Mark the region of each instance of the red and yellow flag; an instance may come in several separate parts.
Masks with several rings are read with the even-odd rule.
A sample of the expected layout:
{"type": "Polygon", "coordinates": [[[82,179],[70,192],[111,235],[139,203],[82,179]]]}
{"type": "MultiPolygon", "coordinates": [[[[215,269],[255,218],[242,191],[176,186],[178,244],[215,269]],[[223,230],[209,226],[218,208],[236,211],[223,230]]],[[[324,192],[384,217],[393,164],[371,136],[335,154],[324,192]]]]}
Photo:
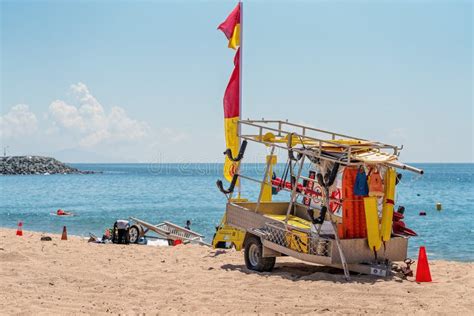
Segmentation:
{"type": "Polygon", "coordinates": [[[240,44],[240,16],[241,12],[240,11],[241,3],[238,3],[234,9],[229,15],[225,21],[218,26],[218,29],[222,31],[225,35],[229,41],[228,46],[229,48],[236,49],[240,44]]]}
{"type": "MultiPolygon", "coordinates": [[[[238,121],[240,118],[240,48],[237,49],[240,45],[240,2],[223,23],[220,24],[218,28],[223,32],[229,41],[228,47],[237,50],[234,60],[234,69],[232,73],[224,95],[223,103],[224,107],[224,120],[226,148],[231,149],[232,154],[235,158],[238,153],[240,145],[238,134],[238,121]]],[[[233,162],[226,156],[223,170],[225,179],[231,181],[238,165],[238,162],[233,162]]]]}

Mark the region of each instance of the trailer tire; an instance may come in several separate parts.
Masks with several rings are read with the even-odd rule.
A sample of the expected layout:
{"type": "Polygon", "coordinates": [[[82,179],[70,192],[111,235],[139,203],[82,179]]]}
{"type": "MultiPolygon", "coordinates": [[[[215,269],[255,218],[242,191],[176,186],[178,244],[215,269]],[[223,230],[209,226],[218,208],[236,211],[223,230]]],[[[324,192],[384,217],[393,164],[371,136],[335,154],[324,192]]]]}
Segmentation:
{"type": "Polygon", "coordinates": [[[244,254],[246,267],[250,270],[261,272],[268,272],[272,270],[275,264],[276,258],[274,257],[262,257],[262,244],[259,238],[254,236],[250,236],[247,240],[245,244],[245,249],[244,254]]]}
{"type": "Polygon", "coordinates": [[[140,238],[141,232],[140,228],[136,225],[132,225],[129,229],[129,242],[132,243],[138,243],[138,242],[140,238]]]}

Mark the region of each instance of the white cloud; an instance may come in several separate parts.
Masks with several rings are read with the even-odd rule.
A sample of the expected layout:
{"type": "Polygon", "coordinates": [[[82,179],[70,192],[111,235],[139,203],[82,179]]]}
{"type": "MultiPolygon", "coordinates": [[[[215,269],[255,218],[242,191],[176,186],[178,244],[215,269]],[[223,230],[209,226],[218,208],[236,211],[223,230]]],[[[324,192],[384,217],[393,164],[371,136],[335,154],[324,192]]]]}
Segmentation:
{"type": "Polygon", "coordinates": [[[54,120],[58,122],[64,127],[70,129],[75,129],[81,131],[85,131],[85,124],[84,120],[79,111],[75,106],[69,105],[65,102],[61,100],[57,100],[50,103],[49,110],[54,120]]]}
{"type": "Polygon", "coordinates": [[[51,103],[49,107],[49,112],[52,118],[57,125],[62,127],[69,132],[79,136],[79,145],[85,147],[91,147],[105,142],[110,143],[133,141],[144,138],[149,133],[149,127],[146,123],[128,117],[124,109],[119,107],[112,107],[108,113],[101,104],[90,92],[86,85],[81,83],[71,85],[71,91],[78,101],[78,105],[72,105],[61,100],[57,100],[51,103]]]}
{"type": "Polygon", "coordinates": [[[193,146],[193,135],[183,127],[151,127],[145,122],[132,118],[123,108],[116,106],[106,106],[98,101],[85,84],[79,83],[71,85],[67,98],[60,98],[51,102],[36,115],[32,113],[27,105],[20,104],[13,107],[4,115],[0,117],[0,137],[10,145],[10,154],[34,154],[51,155],[69,162],[112,161],[116,162],[123,161],[131,162],[144,161],[154,161],[158,157],[163,157],[164,161],[177,161],[201,159],[202,153],[182,156],[182,152],[175,153],[169,149],[179,144],[185,147],[193,146]]]}
{"type": "Polygon", "coordinates": [[[36,131],[38,127],[38,122],[37,118],[35,114],[29,110],[29,106],[25,104],[17,104],[11,108],[9,112],[2,116],[0,116],[0,138],[5,139],[9,139],[21,137],[30,135],[36,131]]]}
{"type": "Polygon", "coordinates": [[[177,143],[188,140],[190,139],[189,134],[185,132],[175,129],[167,127],[166,127],[159,129],[160,137],[165,138],[168,142],[172,144],[177,143]]]}

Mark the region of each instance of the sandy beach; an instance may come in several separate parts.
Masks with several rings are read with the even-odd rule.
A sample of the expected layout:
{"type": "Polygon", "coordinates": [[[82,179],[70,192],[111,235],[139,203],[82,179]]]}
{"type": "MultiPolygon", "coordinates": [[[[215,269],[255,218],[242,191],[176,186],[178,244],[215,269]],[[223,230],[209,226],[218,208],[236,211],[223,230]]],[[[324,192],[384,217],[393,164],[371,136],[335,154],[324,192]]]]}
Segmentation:
{"type": "Polygon", "coordinates": [[[279,258],[273,273],[257,273],[248,271],[245,267],[242,254],[233,250],[215,250],[203,246],[183,245],[172,247],[158,247],[134,245],[105,245],[88,243],[80,237],[71,237],[66,241],[61,241],[59,235],[24,232],[24,237],[17,237],[13,229],[0,229],[0,304],[3,314],[134,314],[138,313],[157,314],[233,314],[248,313],[271,314],[392,314],[396,313],[407,314],[417,313],[432,314],[469,314],[474,308],[474,284],[473,263],[431,261],[431,271],[434,282],[421,284],[395,276],[389,279],[377,279],[372,277],[352,275],[352,282],[345,282],[341,271],[320,266],[305,264],[289,258],[279,258]],[[39,241],[42,235],[52,236],[53,241],[39,241]]]}

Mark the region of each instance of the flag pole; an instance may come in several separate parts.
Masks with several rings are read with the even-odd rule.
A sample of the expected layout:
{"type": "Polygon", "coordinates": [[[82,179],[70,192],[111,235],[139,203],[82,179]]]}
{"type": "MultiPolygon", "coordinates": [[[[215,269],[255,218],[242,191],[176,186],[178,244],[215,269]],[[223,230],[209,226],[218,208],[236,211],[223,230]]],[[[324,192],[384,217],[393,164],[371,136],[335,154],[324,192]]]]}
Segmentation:
{"type": "MultiPolygon", "coordinates": [[[[240,62],[239,67],[239,120],[242,119],[242,86],[243,80],[242,76],[243,72],[242,70],[243,66],[243,33],[244,28],[243,21],[243,1],[239,0],[240,10],[240,40],[239,38],[240,44],[240,54],[239,58],[240,62]]],[[[239,135],[240,133],[240,123],[239,125],[239,135]]]]}
{"type": "MultiPolygon", "coordinates": [[[[244,28],[243,21],[243,0],[239,0],[240,12],[240,23],[239,54],[240,54],[239,59],[239,122],[242,118],[242,99],[243,95],[242,92],[243,76],[242,78],[243,72],[243,33],[244,28]]],[[[240,200],[241,196],[241,181],[238,181],[238,197],[240,200]]],[[[239,136],[241,135],[241,124],[238,124],[238,132],[239,136]]],[[[241,138],[239,137],[239,146],[240,148],[241,138]]],[[[240,165],[240,161],[239,164],[240,165]]],[[[240,170],[240,166],[239,167],[240,170]]]]}

